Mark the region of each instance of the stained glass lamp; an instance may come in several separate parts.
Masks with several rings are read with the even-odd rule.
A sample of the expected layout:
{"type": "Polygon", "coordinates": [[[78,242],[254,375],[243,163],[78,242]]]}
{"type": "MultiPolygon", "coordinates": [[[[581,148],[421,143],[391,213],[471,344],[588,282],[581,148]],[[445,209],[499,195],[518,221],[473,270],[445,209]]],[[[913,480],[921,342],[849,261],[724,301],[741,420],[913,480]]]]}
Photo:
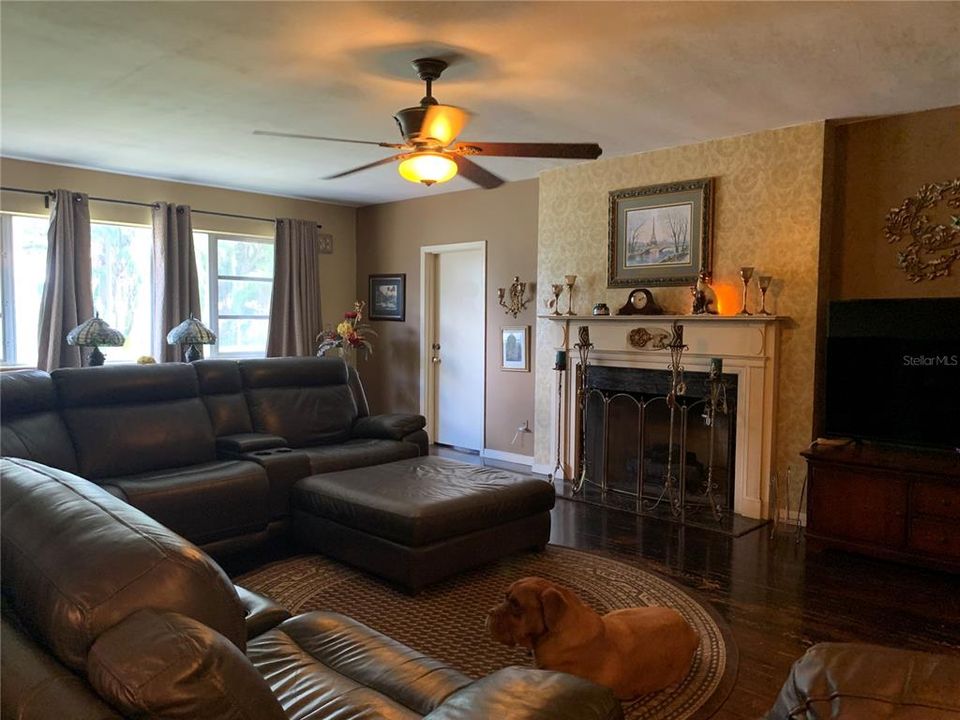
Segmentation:
{"type": "Polygon", "coordinates": [[[167,336],[167,343],[171,345],[188,346],[184,354],[185,362],[193,362],[203,357],[197,346],[203,344],[213,344],[217,343],[217,337],[214,333],[191,314],[189,318],[170,331],[167,336]]]}
{"type": "Polygon", "coordinates": [[[73,329],[68,333],[66,338],[68,345],[83,347],[94,347],[89,357],[89,366],[103,366],[106,357],[99,350],[99,346],[114,347],[124,346],[125,339],[124,335],[111,327],[95,313],[94,318],[89,319],[73,329]]]}

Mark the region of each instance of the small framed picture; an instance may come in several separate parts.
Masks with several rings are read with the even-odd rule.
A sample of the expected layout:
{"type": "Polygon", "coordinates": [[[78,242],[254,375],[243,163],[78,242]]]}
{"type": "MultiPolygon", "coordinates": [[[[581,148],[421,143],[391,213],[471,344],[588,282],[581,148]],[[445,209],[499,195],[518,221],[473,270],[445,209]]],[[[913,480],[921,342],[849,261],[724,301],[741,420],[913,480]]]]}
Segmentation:
{"type": "Polygon", "coordinates": [[[530,326],[502,327],[501,360],[501,370],[529,372],[530,368],[529,348],[530,340],[530,326]]]}
{"type": "Polygon", "coordinates": [[[369,319],[380,321],[405,321],[405,274],[370,274],[369,279],[369,319]]]}

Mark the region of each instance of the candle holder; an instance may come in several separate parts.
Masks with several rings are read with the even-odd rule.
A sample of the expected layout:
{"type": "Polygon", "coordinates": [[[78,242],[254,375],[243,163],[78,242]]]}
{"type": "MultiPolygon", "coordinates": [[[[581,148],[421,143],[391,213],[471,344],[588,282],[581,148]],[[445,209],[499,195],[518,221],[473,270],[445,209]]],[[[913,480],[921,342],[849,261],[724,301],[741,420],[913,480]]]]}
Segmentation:
{"type": "Polygon", "coordinates": [[[554,297],[553,316],[559,316],[563,314],[559,310],[559,300],[564,288],[564,285],[560,283],[556,283],[551,285],[552,290],[554,297]]]}
{"type": "Polygon", "coordinates": [[[521,282],[519,276],[514,276],[513,281],[509,288],[498,288],[498,293],[499,305],[505,308],[505,314],[511,314],[515,319],[527,306],[530,299],[525,299],[527,283],[521,282]],[[509,302],[504,301],[509,294],[509,302]]]}
{"type": "Polygon", "coordinates": [[[579,468],[576,474],[573,489],[573,494],[579,494],[588,480],[588,473],[585,455],[586,443],[586,409],[587,390],[586,385],[590,351],[594,346],[590,339],[588,326],[580,326],[578,333],[578,341],[574,347],[578,351],[580,360],[577,370],[577,388],[576,392],[578,413],[579,417],[578,450],[577,455],[579,468]]]}
{"type": "Polygon", "coordinates": [[[742,307],[739,313],[741,315],[752,315],[752,313],[748,311],[747,306],[748,287],[753,275],[754,269],[753,267],[745,266],[740,268],[739,275],[743,283],[742,307]]]}
{"type": "Polygon", "coordinates": [[[765,300],[767,292],[772,282],[772,277],[762,275],[758,277],[758,285],[761,295],[761,306],[758,312],[761,315],[772,315],[767,310],[765,306],[765,300]]]}
{"type": "Polygon", "coordinates": [[[562,435],[561,431],[563,423],[562,413],[563,403],[563,379],[565,368],[565,351],[564,353],[564,363],[560,364],[560,358],[558,357],[554,367],[557,374],[557,385],[558,389],[557,400],[556,452],[556,462],[554,468],[549,477],[551,484],[559,477],[563,481],[567,480],[561,454],[561,445],[562,435]]]}
{"type": "Polygon", "coordinates": [[[573,316],[576,314],[573,309],[573,291],[574,285],[577,279],[577,275],[571,274],[569,275],[565,275],[565,280],[568,291],[568,310],[566,315],[573,316]]]}

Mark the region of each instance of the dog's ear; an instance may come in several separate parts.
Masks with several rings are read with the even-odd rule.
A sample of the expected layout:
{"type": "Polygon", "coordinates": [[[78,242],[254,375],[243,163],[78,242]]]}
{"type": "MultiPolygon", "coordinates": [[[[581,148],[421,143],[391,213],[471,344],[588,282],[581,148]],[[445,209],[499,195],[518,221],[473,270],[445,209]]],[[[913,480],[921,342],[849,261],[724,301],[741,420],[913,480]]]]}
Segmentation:
{"type": "Polygon", "coordinates": [[[558,625],[562,617],[566,612],[568,605],[567,600],[560,591],[555,588],[551,587],[543,591],[540,597],[543,609],[544,622],[547,630],[552,630],[558,625]]]}

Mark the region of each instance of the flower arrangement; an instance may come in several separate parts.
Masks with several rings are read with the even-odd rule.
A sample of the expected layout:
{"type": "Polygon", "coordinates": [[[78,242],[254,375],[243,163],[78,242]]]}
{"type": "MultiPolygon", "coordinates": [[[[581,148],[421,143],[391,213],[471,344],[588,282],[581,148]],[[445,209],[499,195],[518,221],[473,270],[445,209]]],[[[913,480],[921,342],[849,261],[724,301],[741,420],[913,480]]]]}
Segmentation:
{"type": "Polygon", "coordinates": [[[321,356],[333,348],[359,350],[363,350],[366,355],[373,354],[373,346],[369,338],[378,335],[363,320],[363,311],[366,303],[362,301],[355,301],[353,310],[344,313],[344,319],[337,325],[336,330],[326,330],[316,337],[319,344],[317,355],[321,356]]]}

